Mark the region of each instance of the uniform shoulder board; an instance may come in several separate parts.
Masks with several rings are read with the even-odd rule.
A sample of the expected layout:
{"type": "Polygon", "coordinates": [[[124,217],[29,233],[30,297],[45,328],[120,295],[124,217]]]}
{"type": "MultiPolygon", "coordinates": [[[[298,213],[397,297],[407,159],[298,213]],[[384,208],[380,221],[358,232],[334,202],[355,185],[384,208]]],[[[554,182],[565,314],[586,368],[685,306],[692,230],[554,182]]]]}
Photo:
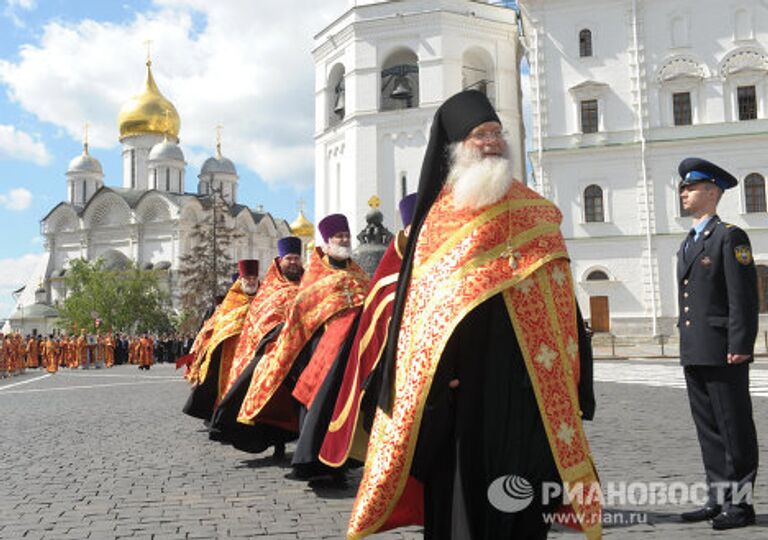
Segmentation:
{"type": "Polygon", "coordinates": [[[727,228],[731,228],[735,227],[735,225],[730,223],[728,223],[721,221],[720,223],[726,227],[727,228]]]}

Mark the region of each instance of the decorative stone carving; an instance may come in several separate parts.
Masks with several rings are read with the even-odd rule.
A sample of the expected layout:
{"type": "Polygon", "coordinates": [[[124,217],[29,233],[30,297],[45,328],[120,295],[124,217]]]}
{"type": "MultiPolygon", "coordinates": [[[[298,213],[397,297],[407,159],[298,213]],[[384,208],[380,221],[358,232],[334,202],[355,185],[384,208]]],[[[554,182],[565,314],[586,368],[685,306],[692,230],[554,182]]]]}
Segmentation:
{"type": "Polygon", "coordinates": [[[701,79],[705,77],[705,71],[703,66],[693,59],[685,57],[675,57],[664,63],[657,73],[657,82],[662,83],[681,77],[689,77],[701,79]]]}
{"type": "Polygon", "coordinates": [[[764,53],[753,50],[742,50],[729,54],[721,64],[720,72],[722,77],[727,77],[737,72],[747,70],[764,71],[768,72],[768,58],[764,53]]]}

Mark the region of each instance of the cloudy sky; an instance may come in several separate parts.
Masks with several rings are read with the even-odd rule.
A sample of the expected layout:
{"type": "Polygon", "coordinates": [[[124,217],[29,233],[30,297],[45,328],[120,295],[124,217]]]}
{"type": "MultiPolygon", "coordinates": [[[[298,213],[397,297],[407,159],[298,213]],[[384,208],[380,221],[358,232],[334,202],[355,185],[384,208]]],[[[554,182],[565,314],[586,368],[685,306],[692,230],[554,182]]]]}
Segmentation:
{"type": "Polygon", "coordinates": [[[203,161],[215,152],[216,125],[222,125],[223,154],[235,161],[240,176],[239,201],[254,207],[260,204],[274,215],[292,221],[297,213],[299,197],[308,202],[307,213],[312,219],[313,181],[314,68],[311,53],[314,35],[346,10],[349,0],[26,0],[0,0],[0,229],[5,233],[0,244],[0,319],[9,316],[16,303],[11,294],[39,271],[44,251],[39,220],[66,197],[65,171],[70,160],[82,152],[84,125],[88,122],[91,154],[103,164],[106,186],[121,186],[122,172],[117,117],[122,104],[143,89],[147,40],[151,40],[152,69],[162,93],[174,103],[181,117],[181,145],[187,161],[186,190],[196,190],[196,176],[203,161]]]}
{"type": "Polygon", "coordinates": [[[5,232],[0,248],[0,318],[6,317],[15,305],[10,292],[21,286],[40,263],[43,248],[39,220],[66,195],[65,171],[70,160],[82,151],[83,125],[88,122],[91,154],[101,161],[107,185],[119,186],[123,182],[116,119],[122,103],[143,88],[147,39],[152,41],[153,73],[162,92],[174,103],[182,119],[181,144],[187,160],[187,190],[196,189],[196,175],[203,160],[214,153],[216,124],[222,124],[223,153],[235,162],[240,176],[239,200],[253,207],[260,204],[273,214],[291,221],[296,215],[298,198],[313,201],[313,87],[312,36],[347,9],[347,0],[126,0],[122,2],[94,0],[0,0],[0,230],[5,232]]]}

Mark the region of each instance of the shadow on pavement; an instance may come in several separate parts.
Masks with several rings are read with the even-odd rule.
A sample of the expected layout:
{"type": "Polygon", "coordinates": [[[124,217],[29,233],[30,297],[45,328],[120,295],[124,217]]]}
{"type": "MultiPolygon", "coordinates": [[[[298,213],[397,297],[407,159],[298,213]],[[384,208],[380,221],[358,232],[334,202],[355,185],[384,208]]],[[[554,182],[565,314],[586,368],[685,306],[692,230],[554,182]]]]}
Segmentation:
{"type": "Polygon", "coordinates": [[[287,454],[281,458],[276,458],[270,454],[262,457],[257,457],[252,459],[242,460],[234,468],[241,469],[248,468],[255,469],[275,467],[283,469],[287,469],[291,467],[291,460],[292,454],[287,454]]]}

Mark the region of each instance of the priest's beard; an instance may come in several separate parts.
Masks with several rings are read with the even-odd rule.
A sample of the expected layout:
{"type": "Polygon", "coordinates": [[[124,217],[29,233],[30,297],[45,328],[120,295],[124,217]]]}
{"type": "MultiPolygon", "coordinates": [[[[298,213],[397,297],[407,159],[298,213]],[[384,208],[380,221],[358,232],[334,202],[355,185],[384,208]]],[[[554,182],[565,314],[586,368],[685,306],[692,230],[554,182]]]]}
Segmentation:
{"type": "Polygon", "coordinates": [[[341,246],[334,244],[326,244],[325,249],[326,254],[335,259],[340,260],[348,260],[351,256],[351,248],[348,246],[341,246]]]}
{"type": "Polygon", "coordinates": [[[253,286],[249,286],[245,281],[241,279],[240,282],[241,288],[244,293],[250,296],[256,294],[259,285],[258,282],[254,285],[253,286]]]}
{"type": "Polygon", "coordinates": [[[302,267],[288,267],[284,269],[283,268],[282,272],[285,278],[293,282],[298,282],[300,281],[304,271],[302,267]]]}
{"type": "Polygon", "coordinates": [[[469,208],[478,209],[498,201],[505,195],[514,181],[512,173],[511,163],[506,152],[501,156],[483,156],[475,147],[471,147],[459,142],[452,144],[449,148],[451,165],[446,182],[452,188],[453,202],[458,209],[469,208]]]}

